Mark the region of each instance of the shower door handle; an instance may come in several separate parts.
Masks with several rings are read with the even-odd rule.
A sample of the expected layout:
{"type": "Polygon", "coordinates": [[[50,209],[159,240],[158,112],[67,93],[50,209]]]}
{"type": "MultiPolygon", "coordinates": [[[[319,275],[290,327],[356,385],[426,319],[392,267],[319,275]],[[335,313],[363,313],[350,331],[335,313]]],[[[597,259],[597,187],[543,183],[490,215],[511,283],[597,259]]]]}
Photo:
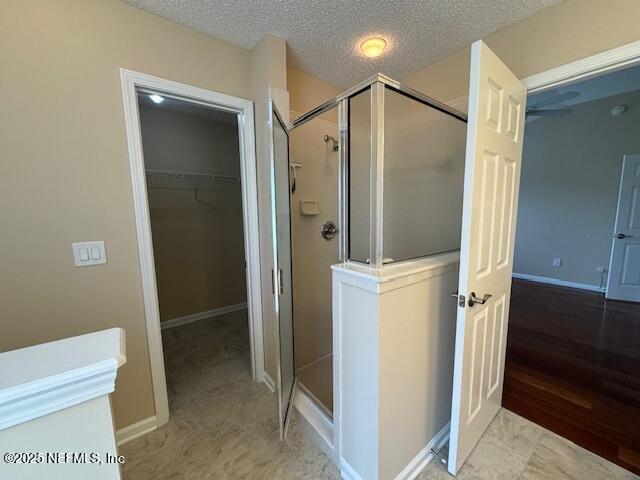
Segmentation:
{"type": "Polygon", "coordinates": [[[281,295],[284,293],[283,278],[283,270],[279,269],[277,272],[272,269],[271,271],[272,275],[271,274],[272,280],[272,293],[276,296],[276,288],[278,292],[277,295],[281,295]]]}
{"type": "Polygon", "coordinates": [[[283,295],[284,291],[284,287],[283,282],[284,284],[283,275],[283,270],[279,268],[278,277],[279,295],[283,295]]]}

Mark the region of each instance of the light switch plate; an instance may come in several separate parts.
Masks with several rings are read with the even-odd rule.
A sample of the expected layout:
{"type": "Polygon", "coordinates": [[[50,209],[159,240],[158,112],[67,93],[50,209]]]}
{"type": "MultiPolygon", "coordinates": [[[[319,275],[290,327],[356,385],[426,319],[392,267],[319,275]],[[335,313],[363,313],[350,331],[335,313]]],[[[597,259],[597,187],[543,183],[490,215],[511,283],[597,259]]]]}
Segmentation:
{"type": "Polygon", "coordinates": [[[107,261],[104,241],[92,241],[90,242],[80,242],[72,243],[72,247],[75,266],[78,267],[105,264],[107,261]]]}

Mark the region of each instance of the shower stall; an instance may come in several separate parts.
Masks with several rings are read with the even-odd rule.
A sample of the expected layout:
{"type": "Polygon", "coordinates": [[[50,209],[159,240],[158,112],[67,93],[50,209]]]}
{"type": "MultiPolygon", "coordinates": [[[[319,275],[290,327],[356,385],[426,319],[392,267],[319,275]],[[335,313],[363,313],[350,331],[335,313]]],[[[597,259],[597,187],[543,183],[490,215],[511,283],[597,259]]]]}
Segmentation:
{"type": "Polygon", "coordinates": [[[526,88],[480,40],[472,46],[469,116],[380,74],[374,76],[286,125],[272,106],[272,172],[274,224],[274,288],[279,329],[279,366],[277,382],[283,436],[294,392],[297,409],[317,433],[320,445],[339,465],[343,478],[384,479],[414,478],[449,440],[448,470],[455,475],[501,406],[524,119],[526,88]]]}
{"type": "MultiPolygon", "coordinates": [[[[288,133],[288,149],[281,147],[274,155],[274,184],[277,188],[288,183],[286,195],[282,190],[275,192],[277,216],[281,224],[288,224],[290,239],[277,238],[282,243],[290,243],[290,259],[281,248],[279,264],[289,265],[280,275],[290,271],[291,279],[281,279],[284,285],[291,285],[291,307],[280,305],[293,315],[291,319],[281,319],[281,325],[293,325],[290,346],[281,345],[281,352],[293,350],[293,366],[288,365],[281,381],[293,391],[293,376],[298,386],[331,420],[334,400],[332,286],[332,264],[359,265],[373,272],[386,265],[458,250],[460,245],[466,123],[464,114],[382,75],[378,74],[309,112],[300,115],[288,126],[274,113],[273,122],[278,130],[288,133]]],[[[285,416],[287,398],[282,398],[281,413],[285,416]]],[[[290,363],[289,359],[281,358],[281,365],[290,363]]]]}

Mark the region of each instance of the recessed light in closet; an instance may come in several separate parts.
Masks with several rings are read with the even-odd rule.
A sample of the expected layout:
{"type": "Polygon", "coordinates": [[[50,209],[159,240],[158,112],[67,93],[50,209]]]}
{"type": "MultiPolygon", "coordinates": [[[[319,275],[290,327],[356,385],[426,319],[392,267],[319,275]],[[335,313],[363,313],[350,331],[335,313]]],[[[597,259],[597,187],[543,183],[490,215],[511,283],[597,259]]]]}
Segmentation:
{"type": "Polygon", "coordinates": [[[159,104],[163,102],[164,100],[165,99],[161,96],[156,94],[153,94],[149,95],[149,97],[154,103],[159,104]]]}

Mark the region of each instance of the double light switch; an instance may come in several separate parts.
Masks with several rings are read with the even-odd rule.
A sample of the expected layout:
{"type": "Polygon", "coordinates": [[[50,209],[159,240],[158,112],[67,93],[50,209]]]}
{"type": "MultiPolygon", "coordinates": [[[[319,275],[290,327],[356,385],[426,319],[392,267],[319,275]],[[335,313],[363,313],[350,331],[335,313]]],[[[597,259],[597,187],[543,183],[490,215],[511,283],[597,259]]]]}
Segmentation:
{"type": "Polygon", "coordinates": [[[81,242],[73,243],[72,246],[74,258],[74,262],[76,267],[103,264],[107,263],[104,241],[94,241],[90,242],[81,242]]]}

